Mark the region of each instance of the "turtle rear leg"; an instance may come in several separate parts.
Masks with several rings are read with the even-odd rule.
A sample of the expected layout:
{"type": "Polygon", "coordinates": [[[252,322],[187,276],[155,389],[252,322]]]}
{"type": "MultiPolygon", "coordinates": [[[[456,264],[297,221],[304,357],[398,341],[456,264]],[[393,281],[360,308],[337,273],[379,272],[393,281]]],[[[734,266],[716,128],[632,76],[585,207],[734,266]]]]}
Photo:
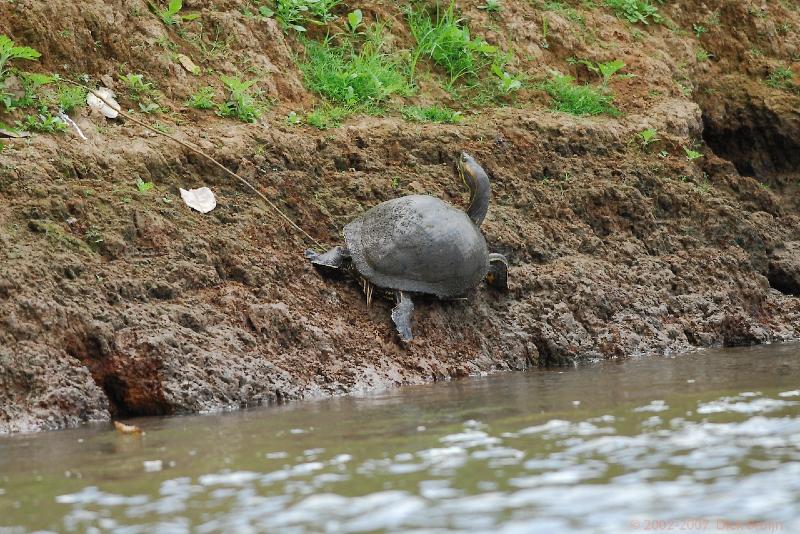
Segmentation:
{"type": "Polygon", "coordinates": [[[504,291],[508,290],[507,270],[508,272],[508,261],[502,254],[496,253],[491,253],[489,256],[489,270],[486,276],[486,280],[489,285],[499,290],[504,291]]]}
{"type": "Polygon", "coordinates": [[[391,310],[391,316],[402,341],[409,342],[413,339],[411,328],[411,320],[414,307],[411,297],[406,293],[402,291],[396,291],[395,295],[397,302],[396,306],[391,310]]]}
{"type": "Polygon", "coordinates": [[[309,249],[305,251],[305,257],[320,270],[325,271],[337,270],[341,268],[346,260],[350,258],[349,252],[345,247],[337,246],[322,254],[319,254],[309,249]]]}

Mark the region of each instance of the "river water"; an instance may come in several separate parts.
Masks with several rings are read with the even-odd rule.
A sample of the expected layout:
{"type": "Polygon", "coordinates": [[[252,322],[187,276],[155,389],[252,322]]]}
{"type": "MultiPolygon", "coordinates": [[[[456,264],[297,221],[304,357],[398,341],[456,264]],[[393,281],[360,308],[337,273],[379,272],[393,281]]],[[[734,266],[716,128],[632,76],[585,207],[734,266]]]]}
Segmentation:
{"type": "Polygon", "coordinates": [[[63,532],[445,532],[639,532],[654,531],[725,532],[800,532],[800,344],[706,351],[677,356],[591,364],[574,369],[536,370],[348,397],[212,415],[134,420],[146,433],[142,436],[118,434],[107,424],[71,430],[0,438],[0,534],[44,530],[63,532]]]}

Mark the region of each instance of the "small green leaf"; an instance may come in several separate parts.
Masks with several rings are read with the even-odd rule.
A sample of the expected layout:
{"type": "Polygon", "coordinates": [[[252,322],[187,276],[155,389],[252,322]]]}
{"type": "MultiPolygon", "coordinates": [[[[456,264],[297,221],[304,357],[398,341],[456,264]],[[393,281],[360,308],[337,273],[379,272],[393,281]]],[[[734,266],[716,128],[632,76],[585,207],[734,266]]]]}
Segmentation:
{"type": "Polygon", "coordinates": [[[140,193],[144,193],[150,190],[155,186],[152,182],[146,182],[141,179],[141,177],[140,176],[137,180],[136,184],[137,188],[140,193]]]}
{"type": "Polygon", "coordinates": [[[347,15],[348,20],[348,24],[351,31],[355,31],[361,23],[363,19],[363,14],[360,9],[356,9],[347,15]]]}
{"type": "Polygon", "coordinates": [[[172,15],[176,14],[181,10],[182,6],[182,0],[171,0],[168,5],[168,12],[172,15]]]}
{"type": "Polygon", "coordinates": [[[270,18],[272,17],[276,14],[273,10],[266,6],[260,6],[259,8],[259,12],[263,17],[270,18]]]}
{"type": "Polygon", "coordinates": [[[699,152],[686,148],[684,148],[686,154],[687,160],[692,161],[693,161],[702,157],[703,157],[703,154],[699,152]]]}

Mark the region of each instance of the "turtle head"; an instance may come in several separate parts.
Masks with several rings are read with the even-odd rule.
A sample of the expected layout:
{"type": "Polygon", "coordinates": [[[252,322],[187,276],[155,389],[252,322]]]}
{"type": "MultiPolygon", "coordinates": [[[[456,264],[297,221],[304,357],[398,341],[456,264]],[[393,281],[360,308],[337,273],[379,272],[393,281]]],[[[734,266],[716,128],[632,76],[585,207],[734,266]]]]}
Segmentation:
{"type": "Polygon", "coordinates": [[[459,156],[456,166],[460,177],[470,192],[470,204],[467,213],[476,226],[480,226],[488,210],[488,206],[491,194],[491,188],[488,176],[481,166],[476,162],[474,158],[467,153],[462,151],[459,156]]]}

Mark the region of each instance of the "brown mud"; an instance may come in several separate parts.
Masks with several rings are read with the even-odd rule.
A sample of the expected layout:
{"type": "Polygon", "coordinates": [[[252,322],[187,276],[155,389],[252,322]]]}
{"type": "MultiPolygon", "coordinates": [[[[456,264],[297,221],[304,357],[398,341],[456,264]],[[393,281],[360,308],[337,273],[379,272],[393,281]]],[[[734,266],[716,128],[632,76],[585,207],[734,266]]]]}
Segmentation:
{"type": "MultiPolygon", "coordinates": [[[[167,113],[155,118],[252,182],[318,240],[334,245],[345,222],[378,202],[409,193],[433,194],[463,207],[466,198],[452,170],[458,150],[472,152],[493,180],[494,197],[483,229],[491,248],[510,258],[510,292],[501,295],[482,287],[469,302],[419,301],[415,310],[413,344],[403,348],[394,336],[387,300],[368,308],[356,283],[322,279],[302,257],[307,244],[251,193],[192,152],[125,120],[108,121],[83,111],[74,117],[89,139],[81,142],[72,132],[8,141],[0,162],[0,432],[56,428],[109,417],[201,411],[313,397],[497,371],[651,353],[664,354],[701,347],[778,342],[800,338],[800,99],[796,92],[768,87],[763,81],[773,67],[790,64],[800,75],[800,12],[793,2],[678,2],[659,7],[676,27],[628,25],[602,7],[590,9],[575,2],[584,24],[532,2],[507,0],[501,13],[490,17],[475,1],[459,4],[475,33],[505,48],[513,44],[519,70],[541,78],[553,67],[589,81],[591,73],[565,61],[569,56],[602,61],[621,58],[635,76],[612,83],[622,117],[580,118],[548,111],[548,97],[534,88],[525,89],[512,106],[468,110],[461,125],[413,124],[391,112],[385,117],[356,117],[328,131],[286,124],[286,113],[310,109],[319,99],[305,89],[294,58],[303,48],[272,21],[243,16],[241,1],[184,2],[202,16],[181,34],[164,26],[140,1],[0,1],[0,32],[43,53],[40,61],[23,67],[73,77],[83,73],[113,85],[126,109],[133,106],[115,76],[136,71],[155,83],[167,113]],[[273,105],[253,126],[182,107],[186,98],[203,85],[219,85],[217,74],[255,72],[273,105]],[[178,189],[207,185],[215,191],[220,205],[206,216],[190,210],[179,200],[178,189]],[[175,52],[186,54],[211,73],[193,77],[175,61],[175,52]],[[643,149],[635,135],[650,126],[661,140],[643,149]],[[717,19],[698,40],[691,24],[717,19]],[[542,47],[540,17],[550,20],[547,48],[542,47]],[[156,184],[147,194],[136,191],[137,178],[156,184]],[[683,149],[694,146],[704,157],[688,162],[683,149]],[[700,46],[714,54],[709,62],[696,59],[700,46]],[[159,46],[166,35],[176,44],[173,50],[159,46]]],[[[391,20],[397,46],[410,47],[400,10],[392,3],[369,3],[337,7],[339,15],[359,6],[366,16],[391,20]]],[[[458,104],[425,77],[422,91],[409,102],[458,104]]]]}

